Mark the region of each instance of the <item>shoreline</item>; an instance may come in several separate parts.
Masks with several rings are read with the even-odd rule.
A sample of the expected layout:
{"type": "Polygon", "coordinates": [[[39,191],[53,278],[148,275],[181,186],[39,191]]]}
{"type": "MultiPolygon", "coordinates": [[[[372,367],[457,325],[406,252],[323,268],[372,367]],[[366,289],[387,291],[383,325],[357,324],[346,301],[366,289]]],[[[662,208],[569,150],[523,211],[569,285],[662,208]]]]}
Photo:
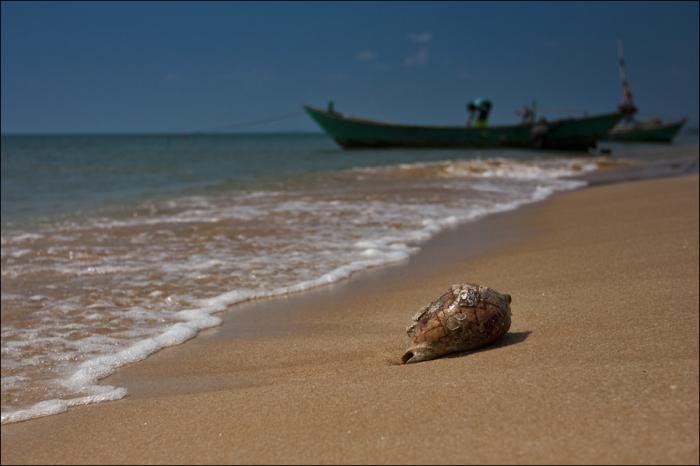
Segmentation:
{"type": "MultiPolygon", "coordinates": [[[[174,393],[202,388],[191,382],[166,387],[162,382],[144,383],[142,373],[150,374],[148,368],[138,369],[134,367],[167,351],[168,361],[173,363],[186,356],[191,344],[199,339],[223,340],[247,338],[267,338],[275,336],[313,333],[306,323],[298,326],[293,320],[304,320],[307,316],[302,309],[321,300],[345,300],[356,294],[376,292],[375,283],[404,285],[407,280],[417,283],[433,274],[436,269],[453,267],[455,256],[464,262],[473,261],[504,249],[516,250],[519,244],[536,234],[537,227],[531,223],[530,211],[554,197],[571,192],[615,184],[640,182],[650,179],[664,179],[663,172],[667,175],[666,179],[685,176],[697,169],[697,158],[681,158],[684,169],[675,168],[662,172],[658,166],[651,169],[636,166],[606,170],[581,178],[590,184],[572,191],[561,191],[541,201],[532,202],[508,211],[493,213],[459,225],[447,228],[421,244],[418,252],[403,260],[358,271],[339,281],[284,295],[276,295],[252,299],[234,304],[231,309],[215,314],[223,320],[220,325],[201,330],[195,337],[180,344],[164,348],[142,360],[119,367],[114,373],[100,380],[100,384],[128,387],[127,397],[147,397],[155,394],[174,393]]],[[[321,319],[334,311],[324,309],[321,319]]],[[[386,357],[392,363],[397,363],[396,358],[386,357]]],[[[424,305],[434,298],[426,298],[424,305]]],[[[204,384],[208,390],[213,386],[204,384]]],[[[410,312],[419,310],[419,305],[410,312]]]]}
{"type": "MultiPolygon", "coordinates": [[[[579,461],[640,461],[639,452],[651,455],[651,461],[695,461],[697,453],[697,417],[670,413],[688,429],[679,433],[685,450],[670,438],[673,430],[656,434],[657,440],[635,443],[636,437],[624,432],[622,450],[615,452],[604,436],[629,417],[638,435],[651,435],[644,418],[616,391],[647,380],[637,370],[669,377],[668,371],[694,364],[687,378],[650,389],[653,395],[682,394],[684,408],[697,408],[697,175],[609,185],[556,194],[546,200],[477,220],[436,235],[405,263],[368,270],[343,281],[290,296],[251,302],[217,315],[224,318],[223,326],[203,331],[186,345],[166,348],[142,361],[121,368],[102,383],[126,385],[130,393],[124,400],[74,408],[65,413],[2,426],[2,462],[170,462],[347,462],[431,462],[427,439],[438,430],[472,435],[469,445],[476,446],[472,457],[465,446],[450,440],[432,462],[562,461],[566,451],[579,461]],[[593,338],[597,330],[614,341],[605,324],[607,318],[624,330],[620,336],[627,346],[602,341],[622,353],[608,355],[602,364],[619,368],[615,357],[622,355],[624,376],[610,373],[612,381],[600,378],[600,368],[568,346],[562,335],[576,336],[563,314],[544,315],[538,306],[554,311],[546,291],[555,284],[554,300],[582,298],[598,285],[610,299],[612,291],[594,273],[610,274],[610,270],[581,270],[589,252],[599,258],[620,256],[644,281],[668,281],[668,274],[643,273],[651,255],[664,271],[682,268],[691,275],[679,277],[689,291],[680,294],[685,305],[694,296],[696,301],[683,312],[687,322],[656,324],[652,327],[665,335],[671,330],[695,342],[694,350],[675,348],[673,364],[660,364],[652,353],[636,359],[624,348],[651,349],[665,355],[663,343],[636,341],[635,331],[649,337],[649,329],[634,322],[629,310],[624,317],[607,316],[602,307],[580,316],[587,337],[593,338]],[[474,354],[403,367],[391,365],[406,345],[404,328],[413,313],[454,282],[476,282],[513,294],[513,327],[502,343],[474,354]],[[556,388],[574,389],[605,422],[581,443],[590,449],[574,453],[575,440],[546,425],[548,420],[561,428],[577,418],[590,421],[586,407],[566,398],[560,390],[548,393],[531,380],[530,370],[540,380],[556,381],[556,388]],[[668,225],[670,212],[679,208],[655,192],[671,193],[676,201],[687,198],[682,216],[695,216],[673,230],[651,223],[656,235],[633,230],[630,243],[605,235],[615,229],[628,233],[617,217],[645,224],[657,217],[668,225]],[[563,443],[552,456],[532,456],[532,436],[518,440],[518,430],[532,434],[531,427],[511,418],[507,407],[563,443]],[[694,220],[694,266],[663,244],[657,245],[672,259],[664,259],[648,245],[656,243],[659,235],[691,234],[694,220]],[[488,390],[495,385],[498,393],[524,398],[541,409],[549,396],[579,415],[562,419],[492,395],[488,390]],[[569,367],[564,358],[537,352],[543,347],[553,351],[567,350],[574,363],[583,363],[596,385],[569,367]],[[198,445],[177,445],[188,427],[206,433],[211,452],[198,445]],[[583,199],[599,198],[618,203],[620,192],[630,198],[624,209],[611,215],[613,208],[581,204],[583,199]],[[125,451],[107,440],[108,424],[116,421],[128,424],[115,430],[117,438],[136,442],[136,447],[125,451]],[[552,258],[547,235],[569,259],[575,274],[552,258]],[[531,397],[507,388],[510,380],[519,380],[546,398],[531,397]],[[512,421],[513,433],[494,429],[511,425],[492,421],[489,406],[512,421]],[[489,438],[482,438],[480,429],[465,424],[455,413],[468,414],[484,426],[489,438]],[[544,261],[555,273],[537,269],[534,276],[519,269],[544,261]],[[602,386],[608,404],[596,405],[586,390],[597,391],[602,386]],[[360,416],[371,436],[339,426],[356,426],[354,418],[360,416]],[[575,203],[595,226],[589,227],[566,205],[575,203]],[[234,425],[235,405],[248,416],[246,426],[234,425]],[[603,242],[584,241],[589,250],[580,251],[581,229],[603,242]],[[153,450],[139,450],[145,438],[161,438],[153,450]],[[531,281],[542,281],[544,296],[529,290],[531,281]],[[561,371],[560,377],[550,374],[537,355],[561,371]],[[470,378],[468,373],[483,371],[492,384],[470,378]],[[406,392],[424,396],[426,387],[429,395],[424,407],[406,392]],[[173,413],[168,404],[181,402],[188,408],[183,412],[173,413]],[[210,439],[207,412],[220,434],[210,439]],[[268,437],[274,432],[283,437],[276,449],[268,437]],[[481,397],[471,401],[461,389],[467,387],[481,397]],[[658,446],[660,437],[664,446],[677,447],[665,456],[658,446]],[[78,448],[84,444],[102,448],[89,454],[78,448]],[[135,425],[154,426],[144,438],[135,425]],[[425,415],[425,425],[417,424],[412,410],[425,415]],[[295,411],[296,402],[310,410],[313,416],[295,411]],[[651,200],[664,207],[645,214],[651,200]],[[592,439],[603,445],[601,454],[594,454],[592,439]],[[513,448],[509,452],[496,449],[497,440],[513,448]],[[519,320],[524,307],[530,312],[524,316],[539,326],[519,320]],[[623,251],[599,252],[614,243],[623,251]],[[308,398],[309,389],[320,397],[318,405],[308,398]],[[213,447],[226,434],[231,444],[213,447]],[[561,238],[570,236],[575,247],[568,248],[561,238]],[[644,253],[638,258],[626,253],[627,248],[644,253]],[[612,405],[618,418],[604,415],[612,405]],[[553,332],[535,330],[548,323],[553,332]],[[280,398],[291,406],[274,406],[280,398]],[[485,256],[473,250],[476,242],[485,256]],[[334,447],[320,452],[318,445],[334,447]]],[[[624,287],[660,296],[670,291],[640,289],[626,277],[619,277],[624,287]]],[[[678,294],[679,283],[667,284],[678,294]]],[[[543,433],[540,442],[550,442],[543,433]]]]}
{"type": "MultiPolygon", "coordinates": [[[[336,310],[325,308],[311,315],[306,309],[324,301],[345,300],[368,293],[377,293],[377,288],[384,286],[401,286],[407,281],[417,283],[427,278],[437,269],[452,268],[455,255],[462,260],[473,260],[504,247],[516,245],[530,234],[522,216],[527,216],[527,211],[541,202],[539,201],[508,211],[491,214],[444,230],[420,245],[418,252],[401,261],[373,267],[356,272],[341,280],[290,294],[258,298],[236,304],[227,310],[215,315],[223,320],[221,325],[202,330],[197,336],[183,344],[164,348],[146,359],[118,368],[116,372],[100,381],[105,384],[119,386],[128,386],[128,397],[147,397],[157,394],[182,392],[200,388],[190,381],[174,386],[167,386],[159,381],[148,383],[143,379],[150,379],[150,368],[136,366],[152,360],[159,366],[170,364],[184,357],[191,357],[190,350],[195,343],[224,342],[234,339],[260,339],[298,335],[314,335],[315,323],[319,323],[336,310]],[[167,358],[167,363],[152,359],[159,357],[167,358]]],[[[419,310],[417,305],[410,313],[419,310]]]]}

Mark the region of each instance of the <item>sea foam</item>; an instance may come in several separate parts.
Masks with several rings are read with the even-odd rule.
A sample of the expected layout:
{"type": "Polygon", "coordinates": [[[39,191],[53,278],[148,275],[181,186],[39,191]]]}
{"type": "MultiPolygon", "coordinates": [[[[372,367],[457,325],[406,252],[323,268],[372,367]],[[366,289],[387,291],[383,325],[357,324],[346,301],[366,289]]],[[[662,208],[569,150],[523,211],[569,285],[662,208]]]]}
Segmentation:
{"type": "Polygon", "coordinates": [[[135,208],[139,215],[64,219],[39,232],[3,231],[3,343],[3,396],[10,400],[3,405],[2,424],[63,412],[72,406],[124,398],[126,388],[100,385],[99,381],[123,365],[144,359],[160,349],[182,343],[196,336],[201,330],[219,325],[222,317],[215,315],[245,301],[294,293],[346,279],[355,272],[407,260],[426,241],[447,228],[543,199],[558,191],[580,188],[586,183],[568,177],[596,169],[595,161],[576,159],[525,161],[495,159],[447,161],[355,169],[335,173],[331,181],[320,175],[305,186],[272,191],[234,192],[151,201],[135,208]],[[16,285],[37,279],[43,285],[25,296],[16,285]],[[39,391],[48,395],[38,401],[25,395],[39,391]]]}

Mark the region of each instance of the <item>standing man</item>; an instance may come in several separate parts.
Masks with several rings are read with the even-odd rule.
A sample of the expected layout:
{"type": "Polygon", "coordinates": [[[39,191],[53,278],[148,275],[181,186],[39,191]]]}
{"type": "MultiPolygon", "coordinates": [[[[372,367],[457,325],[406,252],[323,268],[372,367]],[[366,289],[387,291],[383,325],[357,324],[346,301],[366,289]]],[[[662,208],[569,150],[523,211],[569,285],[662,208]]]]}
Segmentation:
{"type": "Polygon", "coordinates": [[[492,105],[488,99],[478,98],[467,104],[467,111],[469,115],[467,126],[470,126],[480,128],[484,128],[488,127],[488,120],[492,105]]]}

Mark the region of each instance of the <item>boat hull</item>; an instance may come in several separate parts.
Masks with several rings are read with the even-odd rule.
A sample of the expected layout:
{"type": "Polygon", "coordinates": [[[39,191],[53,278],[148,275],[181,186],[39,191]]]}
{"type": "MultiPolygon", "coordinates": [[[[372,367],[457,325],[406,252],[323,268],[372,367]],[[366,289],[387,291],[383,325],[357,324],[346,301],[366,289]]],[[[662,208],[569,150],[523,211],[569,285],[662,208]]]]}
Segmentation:
{"type": "Polygon", "coordinates": [[[329,112],[305,105],[305,110],[316,123],[340,145],[345,148],[379,148],[400,147],[423,148],[445,148],[468,147],[478,148],[495,147],[577,150],[586,150],[592,147],[602,138],[619,122],[623,115],[619,113],[615,113],[589,117],[565,119],[548,122],[545,128],[538,128],[534,125],[499,126],[486,128],[427,126],[393,124],[348,117],[335,112],[329,112]]]}
{"type": "Polygon", "coordinates": [[[685,123],[686,119],[676,122],[662,125],[650,128],[634,128],[616,129],[610,132],[605,140],[620,142],[648,142],[671,143],[674,138],[685,123]]]}

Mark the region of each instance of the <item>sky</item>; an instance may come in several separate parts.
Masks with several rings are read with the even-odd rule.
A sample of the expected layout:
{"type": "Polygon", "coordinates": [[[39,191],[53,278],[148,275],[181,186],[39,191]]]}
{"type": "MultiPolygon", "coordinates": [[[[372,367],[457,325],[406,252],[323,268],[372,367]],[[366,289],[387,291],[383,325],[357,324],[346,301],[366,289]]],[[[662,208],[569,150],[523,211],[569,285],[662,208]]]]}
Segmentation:
{"type": "Polygon", "coordinates": [[[623,39],[628,75],[641,119],[657,116],[668,120],[689,116],[691,127],[698,127],[699,58],[698,2],[167,2],[1,2],[1,133],[168,133],[200,131],[321,131],[300,109],[304,103],[323,107],[332,99],[337,111],[358,116],[402,123],[460,125],[466,121],[465,103],[479,96],[493,100],[491,124],[517,123],[516,109],[535,100],[542,115],[550,118],[612,112],[622,98],[618,73],[616,39],[623,39]],[[251,123],[288,115],[279,121],[255,125],[251,123]]]}

